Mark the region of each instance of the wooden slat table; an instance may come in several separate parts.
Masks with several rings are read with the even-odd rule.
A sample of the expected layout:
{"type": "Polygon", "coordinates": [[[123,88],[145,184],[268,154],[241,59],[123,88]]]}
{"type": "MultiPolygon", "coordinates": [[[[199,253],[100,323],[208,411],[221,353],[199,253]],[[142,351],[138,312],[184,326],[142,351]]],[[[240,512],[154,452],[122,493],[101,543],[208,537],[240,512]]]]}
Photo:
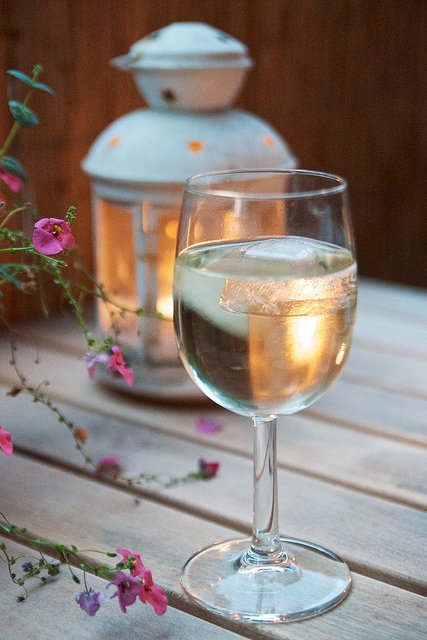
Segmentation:
{"type": "MultiPolygon", "coordinates": [[[[198,457],[220,462],[220,471],[215,479],[167,487],[154,483],[130,487],[117,481],[101,479],[88,470],[70,435],[54,414],[23,392],[15,398],[5,395],[17,378],[10,360],[10,335],[3,334],[0,343],[1,425],[11,433],[16,448],[12,457],[0,456],[0,508],[15,525],[24,526],[35,536],[85,549],[114,550],[118,545],[138,551],[157,582],[166,589],[170,607],[160,619],[150,607],[134,604],[124,616],[115,601],[105,600],[95,618],[89,618],[73,601],[78,588],[63,572],[44,587],[34,586],[24,604],[15,600],[20,591],[8,580],[6,564],[0,562],[0,638],[6,640],[27,637],[35,640],[48,638],[117,639],[123,637],[159,639],[182,638],[263,638],[327,640],[420,640],[427,635],[427,292],[374,281],[361,282],[353,352],[340,378],[318,402],[299,414],[279,420],[278,444],[280,521],[283,535],[310,540],[333,550],[347,561],[353,573],[353,587],[347,599],[332,611],[304,622],[263,625],[232,622],[209,613],[189,602],[178,583],[182,565],[193,552],[219,539],[250,534],[252,511],[252,435],[248,420],[211,405],[193,407],[143,402],[89,382],[79,357],[86,347],[74,325],[31,325],[31,330],[14,335],[19,366],[31,384],[49,381],[46,392],[69,420],[88,430],[87,453],[95,459],[117,454],[128,477],[142,473],[178,476],[197,469],[198,457]],[[196,432],[195,422],[198,417],[214,418],[222,424],[222,430],[212,435],[196,432]]],[[[89,576],[91,586],[103,590],[103,580],[89,576]]],[[[12,553],[18,555],[21,546],[6,542],[12,553]]]]}

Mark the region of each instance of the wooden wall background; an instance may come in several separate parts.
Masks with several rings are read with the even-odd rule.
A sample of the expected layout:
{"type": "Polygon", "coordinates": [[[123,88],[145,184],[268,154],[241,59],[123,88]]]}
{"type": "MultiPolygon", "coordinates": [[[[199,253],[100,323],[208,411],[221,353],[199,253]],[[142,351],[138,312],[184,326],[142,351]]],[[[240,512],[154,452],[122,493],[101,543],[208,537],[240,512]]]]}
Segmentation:
{"type": "MultiPolygon", "coordinates": [[[[41,216],[63,216],[71,203],[79,209],[75,235],[87,265],[92,266],[92,241],[89,181],[79,166],[95,138],[111,121],[143,104],[130,74],[110,67],[109,59],[128,52],[130,45],[153,31],[176,21],[202,21],[221,29],[247,44],[255,64],[237,104],[267,120],[288,142],[303,168],[340,173],[349,181],[360,271],[362,275],[423,287],[427,286],[426,253],[427,229],[427,176],[426,167],[427,127],[427,3],[423,0],[32,0],[1,0],[0,33],[0,132],[3,136],[11,124],[6,99],[17,98],[18,83],[7,81],[5,70],[13,68],[29,73],[36,62],[44,65],[43,81],[55,89],[55,98],[40,93],[32,105],[40,117],[40,126],[24,132],[14,150],[31,175],[32,193],[41,216]]],[[[12,300],[7,311],[11,319],[34,313],[34,303],[12,300]]]]}

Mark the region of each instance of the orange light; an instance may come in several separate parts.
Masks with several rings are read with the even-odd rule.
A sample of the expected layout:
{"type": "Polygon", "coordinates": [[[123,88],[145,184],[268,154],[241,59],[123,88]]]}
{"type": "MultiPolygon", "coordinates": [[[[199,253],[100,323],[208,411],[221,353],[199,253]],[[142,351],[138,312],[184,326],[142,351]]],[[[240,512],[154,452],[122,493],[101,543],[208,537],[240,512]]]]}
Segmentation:
{"type": "Polygon", "coordinates": [[[346,353],[346,345],[344,344],[342,344],[341,348],[337,355],[335,362],[338,367],[341,364],[346,353]]]}
{"type": "Polygon", "coordinates": [[[165,296],[167,295],[159,297],[156,304],[156,311],[160,313],[167,318],[172,318],[173,314],[173,300],[172,296],[165,296]]]}
{"type": "Polygon", "coordinates": [[[267,135],[263,135],[263,141],[267,147],[272,148],[275,146],[275,142],[273,138],[272,137],[267,135]]]}
{"type": "Polygon", "coordinates": [[[204,146],[202,142],[199,140],[192,140],[188,142],[187,147],[190,151],[196,154],[199,153],[204,150],[204,146]]]}

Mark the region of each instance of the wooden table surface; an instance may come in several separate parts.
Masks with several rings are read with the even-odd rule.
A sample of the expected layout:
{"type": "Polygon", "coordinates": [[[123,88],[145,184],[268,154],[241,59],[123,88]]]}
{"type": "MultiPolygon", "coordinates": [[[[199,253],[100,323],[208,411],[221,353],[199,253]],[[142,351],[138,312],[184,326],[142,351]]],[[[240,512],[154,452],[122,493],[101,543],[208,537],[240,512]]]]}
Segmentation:
{"type": "MultiPolygon", "coordinates": [[[[354,345],[341,377],[318,402],[299,414],[279,419],[278,447],[280,524],[282,534],[315,542],[334,551],[348,562],[354,579],[350,594],[342,604],[326,614],[302,622],[267,625],[232,622],[209,613],[189,602],[178,583],[182,566],[191,553],[217,540],[250,534],[252,513],[252,431],[249,420],[210,405],[191,407],[143,402],[90,382],[78,357],[86,348],[76,329],[47,324],[16,335],[18,365],[33,386],[49,379],[46,392],[69,420],[88,430],[87,452],[95,459],[117,454],[128,477],[141,472],[177,476],[196,470],[199,457],[221,463],[217,478],[165,488],[155,482],[139,488],[101,479],[88,470],[68,431],[52,412],[23,392],[14,398],[5,394],[18,381],[10,360],[10,334],[0,338],[1,425],[12,434],[15,449],[12,457],[0,456],[0,510],[15,524],[44,539],[88,549],[114,550],[123,546],[139,552],[157,584],[164,586],[170,605],[165,615],[159,618],[150,607],[135,603],[124,616],[115,601],[105,600],[93,619],[79,608],[73,599],[78,589],[64,569],[50,584],[32,587],[25,603],[16,603],[20,590],[7,577],[7,564],[0,562],[0,638],[61,639],[182,638],[229,639],[241,637],[299,640],[420,640],[427,635],[427,292],[370,280],[361,282],[354,345]],[[214,434],[199,433],[194,426],[199,417],[217,419],[223,428],[214,434]]],[[[89,585],[103,591],[107,583],[89,575],[89,585]]],[[[27,551],[12,542],[6,543],[12,552],[27,551]]]]}

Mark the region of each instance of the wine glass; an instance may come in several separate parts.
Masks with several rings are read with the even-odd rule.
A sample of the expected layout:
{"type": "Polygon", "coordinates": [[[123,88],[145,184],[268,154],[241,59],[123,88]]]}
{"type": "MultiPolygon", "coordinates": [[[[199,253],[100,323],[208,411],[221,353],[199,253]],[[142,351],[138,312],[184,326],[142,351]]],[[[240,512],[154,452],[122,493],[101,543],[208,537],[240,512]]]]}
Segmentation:
{"type": "Polygon", "coordinates": [[[295,170],[251,170],[211,173],[190,178],[185,185],[178,236],[174,278],[174,322],[180,356],[190,376],[208,397],[230,411],[252,418],[254,438],[254,497],[252,538],[221,541],[196,553],[185,565],[181,581],[186,592],[203,607],[233,619],[267,622],[298,620],[320,614],[341,602],[350,589],[351,578],[347,565],[333,552],[306,541],[280,537],[278,523],[276,453],[276,416],[300,411],[319,398],[338,376],[349,354],[356,309],[356,266],[346,184],[342,178],[324,173],[295,170]]]}

